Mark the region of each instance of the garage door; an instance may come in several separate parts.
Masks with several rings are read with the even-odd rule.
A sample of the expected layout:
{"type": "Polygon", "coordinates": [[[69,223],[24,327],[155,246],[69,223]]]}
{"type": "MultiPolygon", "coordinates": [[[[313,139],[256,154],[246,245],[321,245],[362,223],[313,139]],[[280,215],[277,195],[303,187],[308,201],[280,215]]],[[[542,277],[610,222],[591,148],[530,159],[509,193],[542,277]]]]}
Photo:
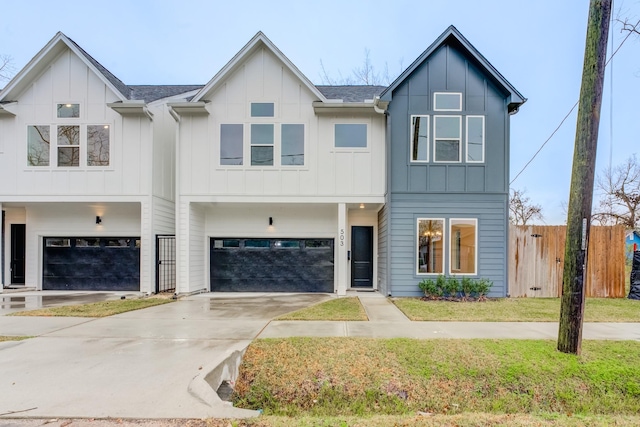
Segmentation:
{"type": "Polygon", "coordinates": [[[212,291],[239,292],[334,292],[334,239],[251,239],[211,238],[210,274],[212,291]]]}
{"type": "Polygon", "coordinates": [[[64,238],[56,237],[45,237],[43,255],[43,290],[85,290],[108,291],[140,291],[140,237],[83,238],[75,237],[64,238]]]}

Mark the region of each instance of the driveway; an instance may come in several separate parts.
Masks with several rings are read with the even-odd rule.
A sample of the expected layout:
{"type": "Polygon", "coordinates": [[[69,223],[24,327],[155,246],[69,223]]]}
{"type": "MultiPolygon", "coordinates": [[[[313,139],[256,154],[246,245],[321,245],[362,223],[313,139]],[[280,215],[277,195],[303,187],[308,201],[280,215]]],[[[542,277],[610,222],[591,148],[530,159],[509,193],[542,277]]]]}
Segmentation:
{"type": "MultiPolygon", "coordinates": [[[[326,294],[203,294],[186,298],[173,303],[99,319],[59,318],[0,317],[0,335],[29,335],[37,337],[22,341],[0,342],[0,416],[9,418],[22,417],[54,418],[61,417],[192,418],[249,415],[242,410],[212,402],[212,390],[207,383],[213,370],[235,354],[240,354],[274,317],[332,298],[326,294]]],[[[219,371],[218,375],[231,375],[219,371]]]]}

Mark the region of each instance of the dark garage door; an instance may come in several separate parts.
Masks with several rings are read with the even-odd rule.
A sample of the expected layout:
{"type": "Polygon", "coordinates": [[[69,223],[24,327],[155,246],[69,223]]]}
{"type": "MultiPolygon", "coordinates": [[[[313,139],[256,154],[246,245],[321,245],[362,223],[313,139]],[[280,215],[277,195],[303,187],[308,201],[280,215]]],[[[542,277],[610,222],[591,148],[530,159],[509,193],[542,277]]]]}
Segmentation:
{"type": "Polygon", "coordinates": [[[257,239],[212,238],[210,245],[210,265],[211,291],[238,292],[334,292],[334,239],[257,239]]]}
{"type": "Polygon", "coordinates": [[[140,291],[140,237],[81,238],[77,237],[66,238],[52,237],[44,237],[43,264],[43,290],[85,290],[108,291],[140,291]]]}

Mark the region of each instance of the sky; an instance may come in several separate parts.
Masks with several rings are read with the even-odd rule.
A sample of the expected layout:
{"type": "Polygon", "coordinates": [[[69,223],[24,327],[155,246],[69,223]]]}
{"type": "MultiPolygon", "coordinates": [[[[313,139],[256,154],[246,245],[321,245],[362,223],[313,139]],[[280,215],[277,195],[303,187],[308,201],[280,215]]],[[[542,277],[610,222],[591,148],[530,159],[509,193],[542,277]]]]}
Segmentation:
{"type": "MultiPolygon", "coordinates": [[[[350,75],[353,69],[361,66],[368,49],[372,64],[381,74],[385,68],[393,79],[414,61],[449,25],[454,25],[528,100],[511,119],[511,180],[515,177],[557,127],[579,98],[589,2],[585,0],[439,0],[403,1],[354,0],[294,1],[142,0],[78,1],[0,0],[0,55],[9,55],[17,73],[59,31],[65,33],[126,84],[205,84],[260,30],[314,83],[323,84],[323,71],[334,79],[350,75]]],[[[597,156],[596,174],[601,174],[606,167],[619,165],[634,153],[640,153],[640,35],[631,35],[617,53],[606,70],[597,156]]],[[[514,189],[524,190],[533,203],[542,206],[545,225],[565,224],[576,126],[577,108],[533,161],[511,185],[514,189]]],[[[614,0],[612,17],[637,23],[640,18],[640,0],[614,0]]],[[[628,34],[621,31],[621,24],[613,21],[609,37],[608,58],[628,34]]]]}

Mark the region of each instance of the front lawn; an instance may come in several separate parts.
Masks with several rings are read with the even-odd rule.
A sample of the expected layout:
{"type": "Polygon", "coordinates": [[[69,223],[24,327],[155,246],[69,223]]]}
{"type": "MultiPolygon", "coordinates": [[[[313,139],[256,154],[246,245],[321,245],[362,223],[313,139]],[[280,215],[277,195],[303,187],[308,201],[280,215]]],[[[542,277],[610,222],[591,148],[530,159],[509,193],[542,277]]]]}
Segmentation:
{"type": "Polygon", "coordinates": [[[55,317],[105,317],[126,312],[150,307],[175,301],[167,298],[151,297],[153,298],[113,300],[99,302],[86,304],[54,307],[10,313],[8,316],[32,316],[55,317]]]}
{"type": "MultiPolygon", "coordinates": [[[[512,298],[492,299],[481,302],[422,301],[418,298],[392,298],[393,303],[410,319],[416,321],[474,321],[495,322],[555,322],[559,321],[560,305],[560,298],[512,298]]],[[[640,301],[625,299],[599,298],[587,298],[585,305],[585,322],[640,322],[640,301]]]]}
{"type": "Polygon", "coordinates": [[[234,395],[234,406],[263,410],[266,415],[301,417],[339,417],[344,416],[367,417],[385,415],[414,415],[420,412],[432,414],[539,414],[599,416],[637,416],[640,412],[640,342],[583,341],[583,355],[575,356],[557,352],[555,341],[529,340],[433,340],[333,338],[286,338],[254,340],[245,353],[234,395]]]}
{"type": "Polygon", "coordinates": [[[357,297],[345,297],[329,300],[279,317],[275,320],[318,320],[341,321],[367,321],[368,318],[362,305],[357,297]]]}

